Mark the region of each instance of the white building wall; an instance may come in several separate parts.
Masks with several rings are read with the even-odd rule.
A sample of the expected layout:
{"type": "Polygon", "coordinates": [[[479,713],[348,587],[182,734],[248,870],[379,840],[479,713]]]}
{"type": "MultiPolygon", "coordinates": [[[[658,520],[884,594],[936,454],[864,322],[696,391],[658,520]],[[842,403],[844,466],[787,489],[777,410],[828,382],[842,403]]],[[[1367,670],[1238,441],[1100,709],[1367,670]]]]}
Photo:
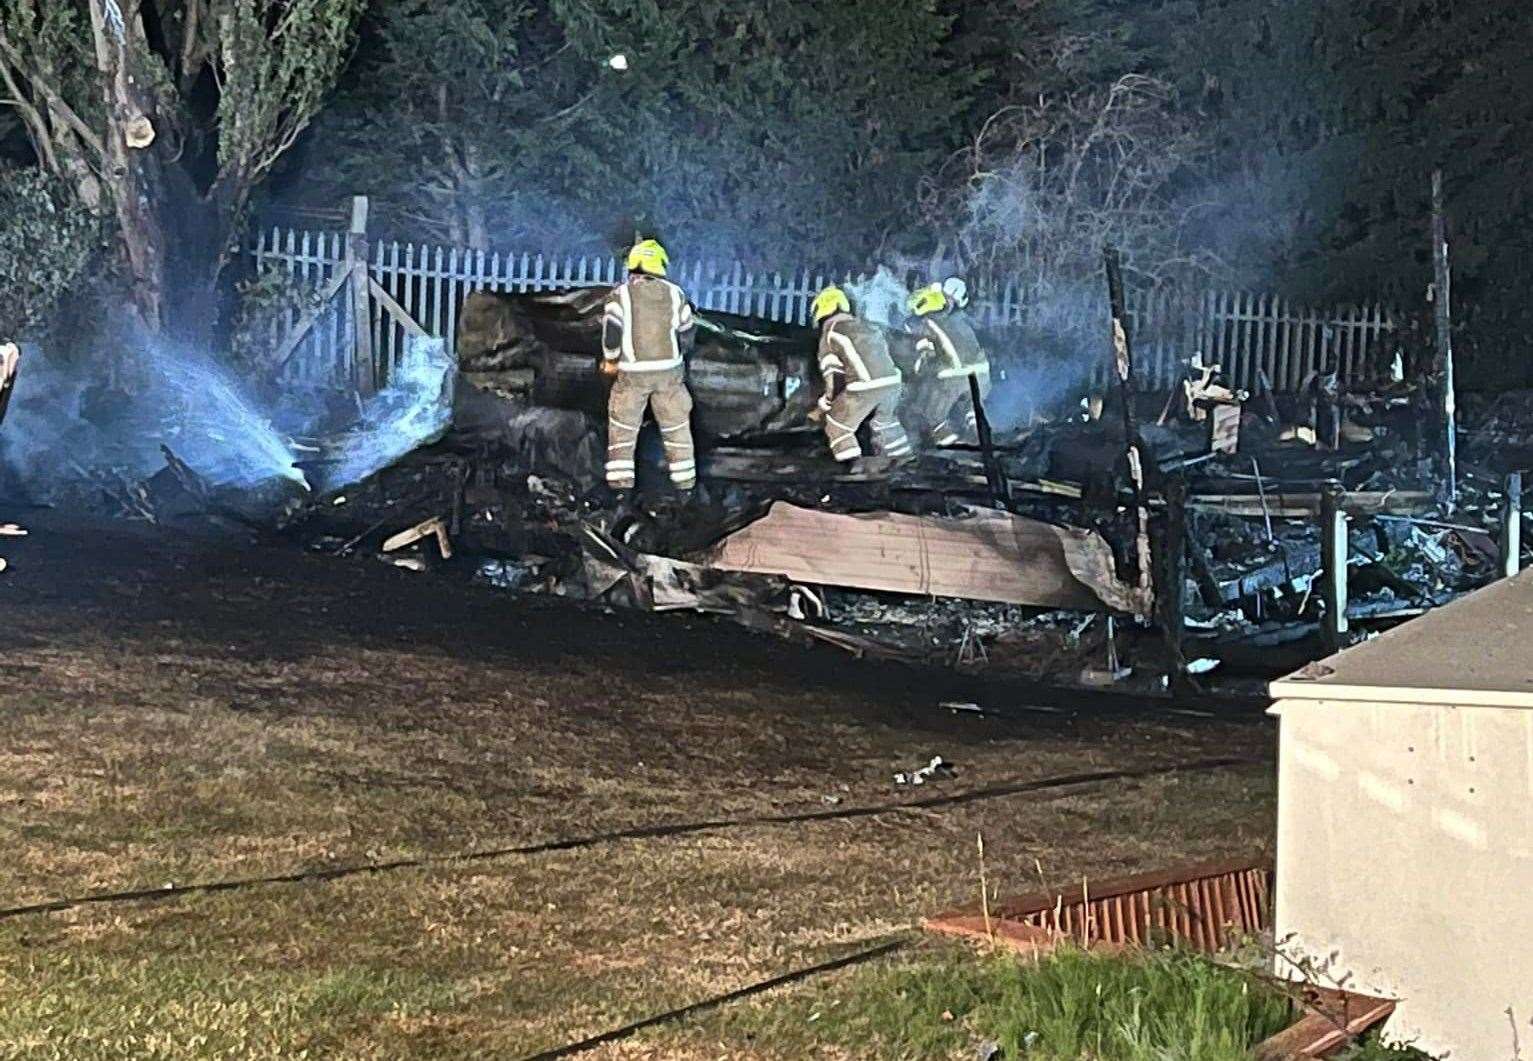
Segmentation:
{"type": "MultiPolygon", "coordinates": [[[[1435,1056],[1451,1053],[1453,1061],[1533,1060],[1533,710],[1510,708],[1284,699],[1272,711],[1281,717],[1276,923],[1279,953],[1313,964],[1315,981],[1401,1001],[1387,1028],[1390,1039],[1410,1041],[1435,1056]]],[[[1298,977],[1294,964],[1279,958],[1280,974],[1298,977]]],[[[1533,646],[1529,646],[1529,688],[1533,691],[1533,646]]]]}

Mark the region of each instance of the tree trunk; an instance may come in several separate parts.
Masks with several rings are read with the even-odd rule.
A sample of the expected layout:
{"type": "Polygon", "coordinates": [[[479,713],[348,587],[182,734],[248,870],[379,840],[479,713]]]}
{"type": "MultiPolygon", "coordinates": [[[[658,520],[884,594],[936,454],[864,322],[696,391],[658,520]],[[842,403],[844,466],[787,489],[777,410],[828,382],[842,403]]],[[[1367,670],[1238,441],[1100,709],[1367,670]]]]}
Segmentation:
{"type": "Polygon", "coordinates": [[[488,251],[489,247],[488,220],[483,205],[474,199],[464,205],[464,216],[466,235],[466,244],[470,249],[478,251],[488,251]]]}
{"type": "Polygon", "coordinates": [[[101,0],[88,0],[97,64],[101,77],[107,121],[104,143],[105,158],[104,177],[112,192],[120,236],[128,259],[133,305],[146,332],[152,335],[162,332],[165,279],[165,240],[156,204],[163,203],[163,173],[153,143],[135,147],[129,145],[129,129],[157,131],[159,116],[145,77],[134,69],[134,54],[148,54],[142,27],[136,14],[124,24],[108,24],[101,0]]]}

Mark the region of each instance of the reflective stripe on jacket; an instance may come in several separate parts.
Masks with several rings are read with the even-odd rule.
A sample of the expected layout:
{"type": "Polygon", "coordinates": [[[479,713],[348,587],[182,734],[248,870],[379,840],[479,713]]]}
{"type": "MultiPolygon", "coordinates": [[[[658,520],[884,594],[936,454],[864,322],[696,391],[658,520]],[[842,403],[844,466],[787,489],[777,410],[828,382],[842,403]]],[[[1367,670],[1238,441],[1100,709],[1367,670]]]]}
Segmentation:
{"type": "Polygon", "coordinates": [[[878,325],[846,314],[838,314],[830,319],[822,328],[818,354],[820,370],[830,390],[830,378],[839,373],[846,378],[848,391],[866,390],[901,383],[902,377],[891,356],[886,336],[878,325]]]}
{"type": "Polygon", "coordinates": [[[682,288],[663,278],[637,273],[609,293],[605,305],[603,327],[603,356],[610,361],[618,361],[618,370],[628,372],[664,371],[683,365],[679,337],[694,327],[693,311],[682,288]]]}
{"type": "Polygon", "coordinates": [[[938,378],[954,378],[991,372],[988,358],[972,325],[963,313],[955,311],[941,316],[926,316],[918,319],[915,331],[918,337],[917,348],[920,354],[918,365],[924,367],[928,358],[935,358],[938,378]]]}

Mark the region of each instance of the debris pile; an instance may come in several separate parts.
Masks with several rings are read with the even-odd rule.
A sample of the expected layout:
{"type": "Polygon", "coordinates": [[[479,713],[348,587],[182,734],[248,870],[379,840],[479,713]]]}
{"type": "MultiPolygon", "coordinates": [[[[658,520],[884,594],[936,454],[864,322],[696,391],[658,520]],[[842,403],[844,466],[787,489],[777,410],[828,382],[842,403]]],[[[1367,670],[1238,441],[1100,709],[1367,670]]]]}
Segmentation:
{"type": "Polygon", "coordinates": [[[930,449],[906,464],[869,459],[853,469],[832,462],[808,417],[814,356],[804,330],[720,314],[705,318],[689,367],[697,401],[703,487],[690,497],[662,489],[657,437],[641,436],[639,491],[619,498],[600,483],[605,450],[597,362],[599,291],[528,296],[473,295],[464,306],[456,367],[439,340],[416,341],[379,395],[321,419],[325,429],[286,434],[267,424],[289,459],[276,473],[236,479],[178,449],[186,423],[160,425],[162,467],[145,477],[102,464],[58,476],[50,499],[162,524],[200,517],[287,535],[324,554],[368,556],[415,573],[434,572],[504,589],[656,611],[691,610],[727,615],[758,629],[832,644],[851,652],[1086,684],[1164,688],[1169,679],[1283,672],[1325,651],[1325,632],[1362,636],[1494,580],[1507,569],[1507,473],[1533,460],[1533,400],[1507,395],[1467,406],[1458,490],[1450,509],[1425,452],[1423,390],[1397,381],[1377,393],[1349,394],[1318,374],[1296,394],[1234,391],[1195,358],[1170,394],[1122,396],[1087,391],[1049,413],[1007,395],[1006,358],[996,358],[998,403],[1031,410],[1027,421],[984,430],[981,444],[930,449]],[[1326,587],[1325,510],[1337,489],[1346,515],[1344,595],[1326,587]],[[1129,451],[1146,465],[1135,483],[1129,451]]]}

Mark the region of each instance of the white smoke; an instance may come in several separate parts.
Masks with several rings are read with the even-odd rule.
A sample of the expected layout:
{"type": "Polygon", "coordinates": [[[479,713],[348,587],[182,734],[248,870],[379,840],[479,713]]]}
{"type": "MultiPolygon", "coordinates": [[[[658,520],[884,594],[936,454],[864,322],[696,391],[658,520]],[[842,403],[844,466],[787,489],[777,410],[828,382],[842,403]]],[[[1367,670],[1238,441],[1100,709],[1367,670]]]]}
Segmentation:
{"type": "Polygon", "coordinates": [[[362,409],[360,424],[343,436],[338,459],[332,463],[322,477],[322,486],[329,491],[361,480],[389,466],[418,447],[440,439],[450,425],[456,370],[443,338],[412,335],[387,387],[367,400],[362,409]]]}
{"type": "MultiPolygon", "coordinates": [[[[296,446],[292,435],[332,434],[321,413],[302,407],[301,396],[289,394],[263,401],[229,369],[202,357],[158,344],[126,362],[112,385],[84,366],[50,360],[45,349],[28,347],[0,440],[0,468],[23,494],[41,501],[83,477],[106,472],[136,481],[152,476],[165,466],[163,444],[213,488],[248,490],[280,479],[310,487],[297,461],[312,454],[296,446]]],[[[334,434],[319,485],[331,490],[358,481],[441,435],[450,419],[454,368],[441,339],[412,339],[390,385],[362,405],[360,423],[334,434]]]]}
{"type": "Polygon", "coordinates": [[[887,266],[880,265],[872,275],[847,284],[845,289],[852,301],[853,310],[858,316],[886,327],[900,327],[907,314],[908,290],[887,266]]]}
{"type": "Polygon", "coordinates": [[[0,460],[28,493],[45,498],[58,483],[88,472],[110,470],[130,478],[147,478],[164,465],[163,443],[213,486],[242,488],[279,478],[306,485],[288,440],[272,425],[271,418],[228,370],[203,358],[158,344],[122,360],[115,388],[90,366],[51,359],[45,349],[29,347],[16,383],[11,409],[0,437],[0,460]]]}

